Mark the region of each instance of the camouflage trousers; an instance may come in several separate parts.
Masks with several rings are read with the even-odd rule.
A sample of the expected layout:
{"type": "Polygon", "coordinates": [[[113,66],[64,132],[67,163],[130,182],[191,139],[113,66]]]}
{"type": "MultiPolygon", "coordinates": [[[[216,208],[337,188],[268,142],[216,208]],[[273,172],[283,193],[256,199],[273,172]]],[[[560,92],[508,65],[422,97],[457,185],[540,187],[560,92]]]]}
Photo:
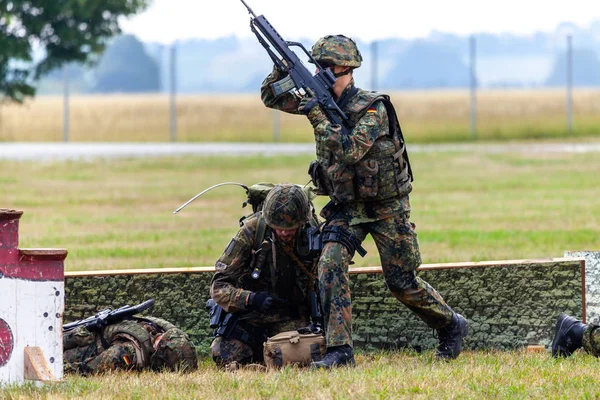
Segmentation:
{"type": "Polygon", "coordinates": [[[218,366],[224,366],[233,362],[241,364],[264,363],[263,348],[266,338],[282,332],[298,329],[309,325],[309,316],[303,318],[276,323],[265,327],[264,334],[260,334],[254,326],[247,326],[249,325],[246,321],[238,323],[236,329],[240,329],[242,333],[247,333],[253,331],[255,335],[250,335],[249,340],[242,340],[234,334],[228,338],[220,337],[216,337],[211,344],[211,355],[213,359],[218,366]]]}
{"type": "MultiPolygon", "coordinates": [[[[452,317],[452,311],[435,289],[416,275],[416,269],[421,265],[421,259],[415,226],[409,220],[409,213],[405,212],[391,218],[349,226],[345,219],[334,219],[330,224],[345,227],[362,242],[369,233],[373,238],[378,250],[385,280],[392,294],[425,322],[431,328],[438,329],[448,325],[452,317]]],[[[349,252],[341,243],[329,242],[324,245],[318,268],[320,292],[327,343],[328,347],[347,344],[352,345],[352,311],[349,273],[348,269],[351,259],[349,252]]]]}
{"type": "Polygon", "coordinates": [[[117,341],[112,344],[106,349],[99,352],[95,343],[87,346],[77,347],[64,351],[63,356],[65,373],[90,374],[103,373],[115,370],[126,370],[135,368],[137,363],[135,347],[132,343],[124,341],[117,341]]]}
{"type": "Polygon", "coordinates": [[[584,350],[589,353],[596,357],[600,357],[600,327],[596,325],[588,325],[584,332],[582,343],[584,350]]]}

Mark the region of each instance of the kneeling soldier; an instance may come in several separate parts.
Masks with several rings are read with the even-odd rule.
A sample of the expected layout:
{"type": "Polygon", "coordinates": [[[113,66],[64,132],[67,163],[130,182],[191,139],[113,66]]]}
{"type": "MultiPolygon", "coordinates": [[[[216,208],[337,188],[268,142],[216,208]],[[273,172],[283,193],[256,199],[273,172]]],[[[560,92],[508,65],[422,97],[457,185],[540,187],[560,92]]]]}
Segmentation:
{"type": "Polygon", "coordinates": [[[282,332],[296,330],[310,325],[311,305],[316,308],[314,292],[315,272],[319,252],[309,247],[310,233],[319,228],[309,198],[298,185],[280,184],[271,189],[265,199],[261,210],[244,220],[240,230],[230,242],[216,264],[216,272],[212,280],[210,291],[212,308],[211,313],[211,326],[217,328],[211,348],[212,357],[219,366],[225,366],[231,363],[246,364],[263,362],[263,344],[267,338],[282,332]]]}

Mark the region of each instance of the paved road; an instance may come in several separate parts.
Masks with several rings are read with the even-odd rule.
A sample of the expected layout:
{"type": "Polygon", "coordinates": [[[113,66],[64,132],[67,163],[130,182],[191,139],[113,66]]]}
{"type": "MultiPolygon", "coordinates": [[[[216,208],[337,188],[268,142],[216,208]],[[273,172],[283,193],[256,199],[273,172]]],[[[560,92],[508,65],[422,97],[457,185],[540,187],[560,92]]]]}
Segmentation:
{"type": "MultiPolygon", "coordinates": [[[[153,157],[190,155],[243,155],[314,154],[314,144],[285,143],[281,144],[271,143],[56,143],[0,143],[0,160],[19,160],[23,161],[32,160],[44,161],[53,160],[90,160],[96,158],[120,158],[153,157]]],[[[409,153],[426,152],[476,152],[491,153],[514,152],[566,152],[575,153],[600,152],[600,143],[568,143],[513,144],[454,144],[408,145],[409,153]]]]}

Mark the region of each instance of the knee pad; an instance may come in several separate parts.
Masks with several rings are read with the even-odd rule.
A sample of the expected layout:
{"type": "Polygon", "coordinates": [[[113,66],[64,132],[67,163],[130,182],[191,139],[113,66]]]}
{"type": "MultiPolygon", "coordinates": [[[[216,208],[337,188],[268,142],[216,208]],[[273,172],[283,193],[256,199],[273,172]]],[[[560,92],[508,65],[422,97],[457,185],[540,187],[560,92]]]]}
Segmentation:
{"type": "Polygon", "coordinates": [[[321,233],[322,241],[323,244],[329,242],[336,242],[342,244],[348,251],[352,259],[356,251],[363,257],[367,254],[366,250],[362,246],[360,240],[353,234],[343,227],[339,226],[333,226],[329,225],[324,227],[321,233]]]}

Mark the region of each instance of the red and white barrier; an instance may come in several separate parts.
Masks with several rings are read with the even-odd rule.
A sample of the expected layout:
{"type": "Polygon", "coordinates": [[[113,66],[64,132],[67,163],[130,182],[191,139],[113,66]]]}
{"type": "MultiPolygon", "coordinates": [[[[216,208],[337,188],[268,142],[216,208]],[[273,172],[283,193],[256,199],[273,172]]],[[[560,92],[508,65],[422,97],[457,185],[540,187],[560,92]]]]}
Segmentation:
{"type": "Polygon", "coordinates": [[[63,375],[62,336],[62,319],[64,308],[64,261],[68,252],[63,249],[18,249],[19,221],[23,211],[0,209],[0,383],[21,383],[26,379],[42,380],[61,379],[63,375]]]}

